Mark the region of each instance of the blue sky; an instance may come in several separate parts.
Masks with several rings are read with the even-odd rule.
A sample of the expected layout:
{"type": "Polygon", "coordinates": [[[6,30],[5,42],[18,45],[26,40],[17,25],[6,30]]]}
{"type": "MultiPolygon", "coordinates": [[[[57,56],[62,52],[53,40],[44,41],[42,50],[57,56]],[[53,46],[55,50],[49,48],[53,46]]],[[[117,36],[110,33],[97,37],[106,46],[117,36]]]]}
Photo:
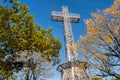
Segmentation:
{"type": "MultiPolygon", "coordinates": [[[[30,11],[30,13],[34,15],[35,19],[34,19],[36,24],[40,24],[43,28],[48,29],[46,28],[52,27],[52,32],[54,36],[62,42],[62,47],[60,53],[61,51],[61,63],[64,63],[65,61],[65,55],[64,38],[62,24],[61,22],[57,22],[51,21],[51,12],[54,11],[61,11],[62,9],[62,5],[67,6],[68,6],[70,14],[71,13],[75,13],[80,14],[80,22],[76,24],[72,23],[72,28],[75,41],[75,42],[78,41],[79,37],[86,34],[86,25],[84,24],[84,20],[90,18],[91,18],[91,14],[92,12],[96,12],[97,10],[98,9],[103,10],[108,7],[110,7],[114,0],[20,0],[20,2],[25,4],[29,7],[30,11]]],[[[60,76],[61,77],[59,72],[57,71],[55,71],[55,74],[54,78],[48,79],[46,80],[60,80],[60,76]]],[[[54,70],[56,70],[57,64],[54,68],[54,70]]]]}
{"type": "MultiPolygon", "coordinates": [[[[73,22],[72,27],[73,33],[75,41],[76,42],[78,41],[79,37],[86,34],[86,25],[84,24],[84,20],[90,18],[91,18],[91,14],[92,12],[96,12],[98,9],[103,10],[106,8],[110,7],[114,0],[20,0],[20,2],[28,5],[30,10],[30,13],[34,15],[35,19],[34,19],[36,24],[40,24],[43,28],[47,29],[48,27],[52,27],[52,32],[54,36],[62,42],[62,47],[60,53],[61,51],[61,63],[64,63],[65,61],[65,51],[64,38],[62,24],[61,22],[57,22],[51,21],[51,12],[54,11],[61,11],[62,9],[63,4],[64,6],[68,6],[70,14],[71,13],[75,13],[80,14],[80,22],[76,24],[76,23],[74,24],[73,22]]],[[[55,76],[53,78],[49,79],[46,80],[60,80],[61,75],[60,74],[57,70],[56,72],[57,64],[54,68],[55,72],[55,76]]]]}

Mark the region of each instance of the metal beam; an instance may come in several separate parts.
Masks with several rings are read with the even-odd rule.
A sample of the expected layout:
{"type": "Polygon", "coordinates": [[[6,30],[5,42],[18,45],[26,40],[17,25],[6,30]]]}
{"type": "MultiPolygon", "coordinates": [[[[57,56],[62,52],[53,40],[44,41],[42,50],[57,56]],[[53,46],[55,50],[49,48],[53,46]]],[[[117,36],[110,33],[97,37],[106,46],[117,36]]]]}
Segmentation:
{"type": "Polygon", "coordinates": [[[65,42],[66,48],[65,46],[66,50],[65,48],[66,52],[66,55],[67,61],[72,61],[73,56],[71,55],[74,53],[70,52],[69,47],[70,47],[72,43],[74,43],[73,33],[72,32],[71,23],[78,23],[80,19],[80,15],[79,14],[69,13],[68,8],[67,6],[62,6],[62,12],[58,12],[54,11],[53,10],[51,19],[54,21],[59,21],[63,22],[64,34],[65,38],[64,36],[65,40],[65,42]]]}

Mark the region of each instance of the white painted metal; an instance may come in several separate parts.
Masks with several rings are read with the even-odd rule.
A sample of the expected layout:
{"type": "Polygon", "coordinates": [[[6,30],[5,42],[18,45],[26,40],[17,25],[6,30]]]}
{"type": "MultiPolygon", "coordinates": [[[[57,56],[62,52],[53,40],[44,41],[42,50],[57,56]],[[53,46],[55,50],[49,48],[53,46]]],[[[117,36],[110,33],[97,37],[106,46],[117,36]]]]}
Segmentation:
{"type": "Polygon", "coordinates": [[[80,15],[79,14],[69,13],[68,8],[67,6],[62,6],[62,12],[58,12],[54,11],[52,13],[52,20],[57,21],[62,21],[63,23],[64,32],[65,44],[66,48],[65,46],[66,50],[65,48],[66,52],[66,57],[67,61],[73,61],[73,54],[69,49],[69,48],[72,44],[73,42],[74,44],[74,39],[71,26],[71,22],[77,23],[77,21],[78,23],[80,19],[80,15]]]}

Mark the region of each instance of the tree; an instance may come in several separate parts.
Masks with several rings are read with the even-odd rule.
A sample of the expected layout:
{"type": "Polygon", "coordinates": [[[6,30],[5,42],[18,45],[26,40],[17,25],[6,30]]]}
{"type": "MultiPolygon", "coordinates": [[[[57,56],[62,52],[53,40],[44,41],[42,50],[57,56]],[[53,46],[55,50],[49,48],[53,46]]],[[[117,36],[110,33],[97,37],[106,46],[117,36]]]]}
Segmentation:
{"type": "MultiPolygon", "coordinates": [[[[3,0],[7,3],[4,4],[9,4],[9,6],[6,6],[1,4],[0,7],[0,78],[7,79],[7,78],[11,78],[12,79],[14,74],[17,74],[19,71],[24,70],[26,74],[26,80],[27,80],[32,77],[35,80],[36,77],[38,76],[36,71],[34,70],[38,69],[38,67],[42,66],[43,63],[51,63],[54,65],[60,62],[59,58],[60,54],[59,51],[61,47],[61,45],[60,41],[55,38],[51,33],[52,31],[50,27],[48,30],[43,29],[40,25],[36,24],[34,24],[34,16],[31,14],[29,14],[29,10],[27,6],[18,2],[18,0],[3,0]]],[[[39,71],[41,72],[40,69],[39,71]]]]}
{"type": "MultiPolygon", "coordinates": [[[[113,5],[109,8],[108,8],[103,11],[99,11],[96,13],[92,13],[92,17],[91,19],[87,19],[85,22],[87,26],[87,34],[83,37],[79,38],[81,39],[78,44],[79,44],[79,51],[82,51],[85,59],[88,60],[92,67],[96,69],[97,74],[95,75],[104,77],[108,76],[112,76],[117,78],[120,79],[120,0],[115,0],[113,5]]],[[[83,54],[81,52],[79,53],[83,54]]]]}

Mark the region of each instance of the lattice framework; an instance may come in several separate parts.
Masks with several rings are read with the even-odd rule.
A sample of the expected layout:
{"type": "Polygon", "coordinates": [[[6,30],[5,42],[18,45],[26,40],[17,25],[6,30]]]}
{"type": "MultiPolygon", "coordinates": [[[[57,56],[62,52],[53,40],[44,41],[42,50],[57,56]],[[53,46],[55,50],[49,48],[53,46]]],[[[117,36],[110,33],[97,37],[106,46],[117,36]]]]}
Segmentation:
{"type": "Polygon", "coordinates": [[[66,57],[67,61],[73,61],[74,57],[73,55],[74,53],[70,51],[69,47],[73,45],[71,44],[74,43],[74,39],[71,26],[71,23],[78,23],[80,19],[80,15],[79,14],[69,13],[68,8],[67,6],[62,6],[62,12],[58,12],[54,11],[52,13],[52,20],[56,21],[60,21],[63,22],[64,33],[65,43],[66,48],[65,46],[66,50],[66,57]]]}

